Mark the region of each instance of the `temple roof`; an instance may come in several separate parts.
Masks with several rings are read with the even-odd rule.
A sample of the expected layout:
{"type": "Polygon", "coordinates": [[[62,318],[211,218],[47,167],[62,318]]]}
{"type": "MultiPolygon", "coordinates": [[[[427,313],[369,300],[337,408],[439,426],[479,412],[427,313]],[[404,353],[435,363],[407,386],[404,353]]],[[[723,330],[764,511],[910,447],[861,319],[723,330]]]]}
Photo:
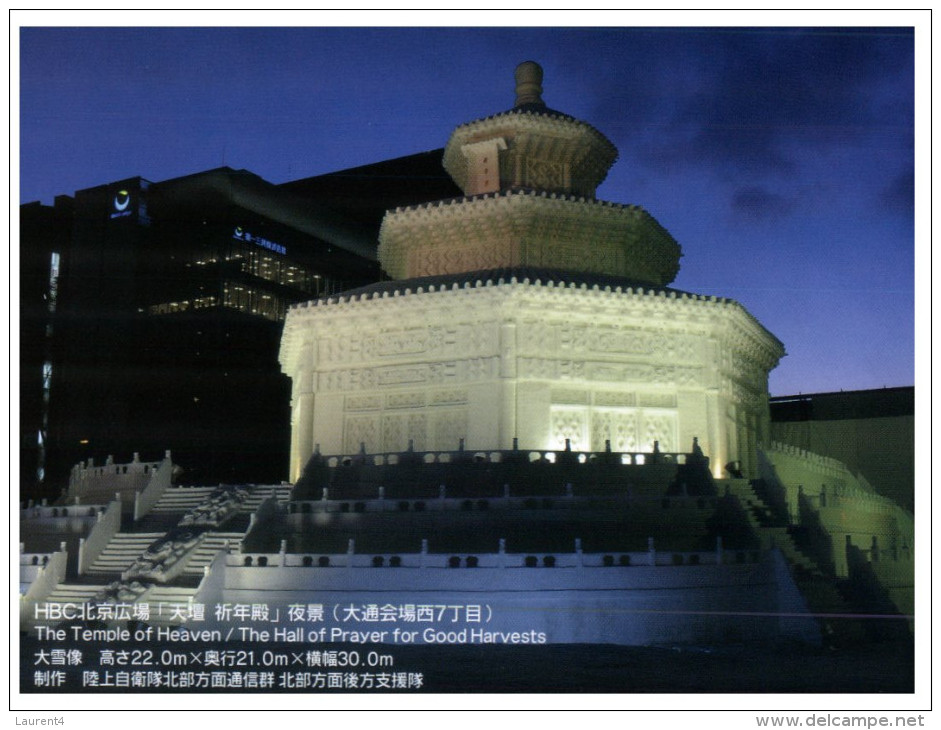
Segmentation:
{"type": "MultiPolygon", "coordinates": [[[[729,298],[700,295],[665,286],[653,286],[648,283],[624,277],[587,272],[567,271],[534,267],[521,266],[383,281],[342,292],[322,299],[348,300],[376,295],[415,292],[420,288],[424,290],[471,286],[517,282],[572,287],[605,288],[626,290],[631,289],[639,292],[669,294],[719,302],[733,302],[729,298]]],[[[296,308],[310,306],[303,303],[291,307],[296,308]]]]}
{"type": "Polygon", "coordinates": [[[515,115],[531,115],[544,117],[569,122],[573,122],[598,131],[591,125],[572,116],[550,108],[544,105],[528,104],[523,104],[507,110],[493,113],[464,123],[459,125],[458,129],[465,127],[475,126],[481,124],[480,123],[515,115]]]}
{"type": "Polygon", "coordinates": [[[516,113],[526,113],[537,114],[569,120],[578,121],[573,117],[569,115],[547,107],[543,104],[538,104],[529,103],[516,106],[503,114],[516,113]]]}
{"type": "Polygon", "coordinates": [[[541,268],[592,272],[628,278],[658,287],[672,282],[679,269],[680,247],[664,228],[643,208],[611,203],[588,197],[522,188],[513,189],[388,211],[380,231],[379,259],[384,270],[392,277],[403,278],[516,266],[535,266],[541,268]]]}
{"type": "Polygon", "coordinates": [[[460,125],[454,131],[445,149],[443,164],[446,170],[467,195],[504,190],[515,187],[529,187],[552,192],[592,196],[617,158],[617,149],[603,134],[589,124],[547,107],[541,96],[542,69],[533,62],[524,62],[516,68],[516,99],[514,108],[460,125]]]}
{"type": "MultiPolygon", "coordinates": [[[[729,298],[697,294],[665,286],[652,285],[629,278],[596,273],[521,266],[443,274],[380,282],[319,299],[292,305],[288,313],[281,345],[280,359],[284,372],[292,372],[308,329],[304,322],[344,312],[360,311],[362,316],[375,317],[381,311],[388,317],[391,307],[434,307],[433,298],[444,294],[460,296],[501,292],[553,297],[591,293],[592,307],[611,306],[616,309],[635,304],[673,313],[685,312],[698,321],[701,315],[707,314],[706,321],[720,324],[724,336],[738,342],[736,346],[750,350],[771,369],[785,354],[783,344],[737,301],[729,298]],[[724,324],[732,321],[736,323],[732,328],[724,324]],[[719,319],[711,317],[714,311],[719,319]]],[[[732,346],[729,339],[723,346],[732,346]]]]}

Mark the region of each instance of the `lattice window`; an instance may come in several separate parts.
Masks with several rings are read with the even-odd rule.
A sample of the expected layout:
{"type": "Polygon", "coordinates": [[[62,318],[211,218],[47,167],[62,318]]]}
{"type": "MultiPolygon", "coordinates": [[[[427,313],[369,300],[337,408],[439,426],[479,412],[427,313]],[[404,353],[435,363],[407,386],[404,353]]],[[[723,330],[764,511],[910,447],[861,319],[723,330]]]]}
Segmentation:
{"type": "Polygon", "coordinates": [[[653,445],[655,441],[659,442],[659,450],[665,452],[671,452],[676,451],[676,417],[672,414],[660,414],[645,412],[643,419],[643,439],[642,450],[648,451],[653,449],[653,445]]]}
{"type": "Polygon", "coordinates": [[[595,411],[592,415],[592,450],[597,451],[603,451],[605,447],[605,441],[610,440],[611,450],[617,452],[631,452],[638,451],[638,415],[636,411],[623,412],[615,411],[595,411]]]}
{"type": "Polygon", "coordinates": [[[358,452],[361,444],[365,444],[367,452],[375,451],[380,443],[379,438],[378,417],[374,416],[346,417],[344,440],[344,451],[348,453],[358,452]]]}
{"type": "Polygon", "coordinates": [[[551,412],[551,431],[552,447],[559,449],[564,449],[566,439],[570,440],[572,450],[589,450],[587,421],[588,421],[587,409],[559,408],[553,408],[551,412]]]}
{"type": "Polygon", "coordinates": [[[436,414],[434,424],[434,448],[442,450],[456,450],[462,438],[466,439],[467,429],[467,412],[462,410],[436,414]]]}
{"type": "Polygon", "coordinates": [[[530,158],[527,162],[527,184],[531,187],[538,189],[563,189],[565,181],[565,169],[563,163],[547,160],[530,158]]]}
{"type": "Polygon", "coordinates": [[[413,448],[417,451],[426,449],[427,418],[425,414],[404,414],[402,415],[385,415],[382,421],[383,437],[382,435],[383,450],[389,452],[403,451],[407,449],[409,440],[413,441],[413,448]]]}

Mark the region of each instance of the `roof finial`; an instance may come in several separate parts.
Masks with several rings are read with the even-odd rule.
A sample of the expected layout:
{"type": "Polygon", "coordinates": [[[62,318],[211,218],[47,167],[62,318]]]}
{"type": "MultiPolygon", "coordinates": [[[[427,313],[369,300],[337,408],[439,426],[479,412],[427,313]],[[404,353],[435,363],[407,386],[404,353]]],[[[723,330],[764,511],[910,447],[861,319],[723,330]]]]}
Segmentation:
{"type": "Polygon", "coordinates": [[[540,65],[532,61],[527,61],[518,65],[515,72],[516,88],[516,98],[515,107],[532,104],[546,106],[541,98],[542,88],[543,70],[540,65]]]}

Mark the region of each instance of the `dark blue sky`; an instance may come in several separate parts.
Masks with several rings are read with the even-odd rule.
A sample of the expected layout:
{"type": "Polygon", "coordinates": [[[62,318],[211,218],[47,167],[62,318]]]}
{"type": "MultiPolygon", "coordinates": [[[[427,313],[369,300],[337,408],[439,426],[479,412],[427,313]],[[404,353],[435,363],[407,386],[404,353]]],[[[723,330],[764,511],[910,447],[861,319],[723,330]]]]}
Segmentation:
{"type": "Polygon", "coordinates": [[[913,384],[914,380],[914,32],[904,28],[613,29],[125,28],[21,28],[20,35],[20,200],[51,202],[55,195],[137,175],[156,181],[220,166],[243,167],[275,183],[441,147],[454,126],[513,106],[513,69],[521,60],[536,60],[545,67],[544,98],[549,106],[590,122],[617,144],[621,156],[597,194],[603,199],[646,207],[675,237],[685,252],[676,288],[736,298],[785,344],[788,354],[771,376],[772,395],[913,384]]]}

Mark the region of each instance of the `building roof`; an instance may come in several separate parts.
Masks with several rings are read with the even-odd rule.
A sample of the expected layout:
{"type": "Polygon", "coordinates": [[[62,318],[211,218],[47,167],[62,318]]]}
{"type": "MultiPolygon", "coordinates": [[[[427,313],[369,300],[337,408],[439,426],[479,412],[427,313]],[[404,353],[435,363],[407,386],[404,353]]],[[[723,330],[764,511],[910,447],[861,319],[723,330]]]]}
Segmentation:
{"type": "Polygon", "coordinates": [[[905,386],[878,389],[781,396],[774,397],[769,400],[772,420],[777,422],[794,421],[863,419],[885,417],[913,416],[915,408],[915,386],[905,386]]]}
{"type": "Polygon", "coordinates": [[[367,259],[375,259],[376,253],[375,235],[373,229],[362,225],[315,199],[297,194],[288,189],[282,189],[247,171],[223,167],[196,174],[164,181],[155,185],[162,198],[184,206],[189,201],[201,206],[209,199],[238,206],[335,245],[340,248],[367,259]]]}
{"type": "Polygon", "coordinates": [[[460,196],[462,192],[442,167],[443,148],[410,155],[284,183],[276,187],[305,198],[318,200],[332,209],[370,225],[377,231],[385,212],[390,209],[460,196]]]}

